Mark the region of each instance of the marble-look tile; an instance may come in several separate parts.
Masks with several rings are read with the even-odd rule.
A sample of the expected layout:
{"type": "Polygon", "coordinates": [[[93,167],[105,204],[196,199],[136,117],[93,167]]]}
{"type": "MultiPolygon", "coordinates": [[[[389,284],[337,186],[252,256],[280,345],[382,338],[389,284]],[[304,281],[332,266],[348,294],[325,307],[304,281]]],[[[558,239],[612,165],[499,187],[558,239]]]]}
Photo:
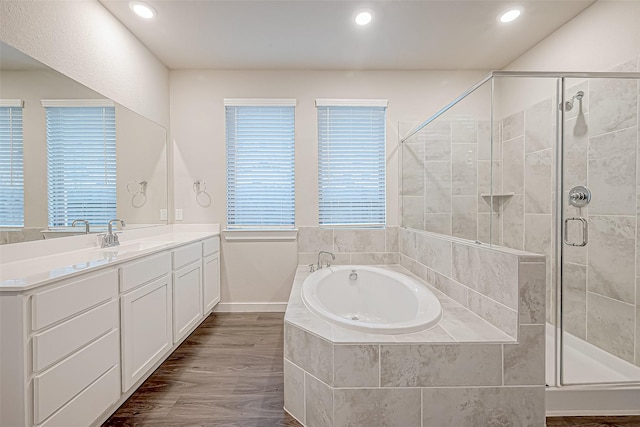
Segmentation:
{"type": "Polygon", "coordinates": [[[466,116],[462,115],[453,119],[451,122],[452,138],[452,143],[457,144],[468,143],[477,144],[477,121],[471,116],[466,116]]]}
{"type": "Polygon", "coordinates": [[[424,213],[424,230],[429,232],[442,234],[447,235],[451,235],[452,223],[452,214],[450,213],[434,214],[436,213],[424,213]]]}
{"type": "Polygon", "coordinates": [[[416,260],[426,266],[442,274],[449,276],[451,275],[452,258],[451,257],[451,241],[444,238],[440,238],[428,233],[417,233],[416,238],[417,255],[416,260]]]}
{"type": "Polygon", "coordinates": [[[589,206],[589,214],[630,215],[636,215],[636,171],[637,141],[637,127],[590,138],[588,154],[588,183],[593,196],[589,206]]]}
{"type": "Polygon", "coordinates": [[[333,251],[333,229],[324,229],[317,227],[298,227],[298,252],[303,253],[316,253],[320,251],[333,251]]]}
{"type": "Polygon", "coordinates": [[[549,214],[531,214],[527,213],[525,216],[525,242],[524,251],[545,255],[549,260],[551,255],[552,245],[552,216],[549,214]]]}
{"type": "Polygon", "coordinates": [[[334,247],[337,252],[385,252],[385,229],[366,229],[358,230],[336,229],[334,232],[334,247]]]}
{"type": "Polygon", "coordinates": [[[633,305],[624,303],[589,292],[587,297],[588,299],[587,312],[587,341],[623,359],[633,363],[634,359],[634,317],[636,308],[633,305]]]}
{"type": "Polygon", "coordinates": [[[503,143],[503,192],[512,192],[516,194],[524,194],[524,137],[519,137],[503,143]]]}
{"type": "Polygon", "coordinates": [[[410,196],[422,196],[424,192],[424,152],[425,148],[423,143],[410,143],[406,142],[401,145],[402,151],[401,188],[401,195],[410,196]]]}
{"type": "Polygon", "coordinates": [[[455,339],[442,328],[438,325],[426,330],[413,333],[396,335],[394,336],[395,342],[400,343],[442,343],[455,342],[455,339]]]}
{"type": "Polygon", "coordinates": [[[488,244],[501,245],[502,243],[501,233],[502,229],[502,217],[497,213],[490,214],[488,213],[478,213],[478,241],[488,244]]]}
{"type": "Polygon", "coordinates": [[[305,372],[305,391],[306,427],[334,427],[334,416],[333,392],[331,388],[311,375],[305,372]]]}
{"type": "Polygon", "coordinates": [[[545,320],[545,314],[546,268],[545,263],[531,263],[519,262],[519,320],[520,324],[544,324],[545,320]]]}
{"type": "Polygon", "coordinates": [[[507,141],[524,135],[524,111],[520,111],[507,117],[502,120],[502,140],[507,141]]]}
{"type": "Polygon", "coordinates": [[[284,408],[297,419],[304,423],[305,423],[305,410],[304,393],[305,389],[304,384],[304,371],[287,360],[285,358],[284,363],[284,408]]]}
{"type": "Polygon", "coordinates": [[[461,305],[451,300],[447,301],[441,300],[443,311],[443,316],[438,324],[458,342],[512,342],[513,338],[508,335],[503,331],[492,325],[474,313],[468,310],[461,305]]]}
{"type": "Polygon", "coordinates": [[[587,305],[586,272],[586,266],[578,264],[563,263],[563,326],[565,330],[575,336],[584,340],[586,339],[586,335],[587,319],[586,315],[587,305]]]}
{"type": "Polygon", "coordinates": [[[490,194],[492,193],[491,189],[493,188],[493,194],[502,193],[502,161],[478,161],[478,194],[490,194]]]}
{"type": "MultiPolygon", "coordinates": [[[[564,190],[567,192],[576,185],[586,185],[587,181],[587,155],[589,138],[588,133],[578,132],[573,132],[578,128],[577,118],[565,121],[563,160],[564,164],[563,173],[563,180],[564,190]]],[[[581,116],[585,123],[588,123],[588,114],[581,116]]]]}
{"type": "Polygon", "coordinates": [[[398,239],[399,243],[399,247],[401,254],[407,255],[409,257],[415,259],[417,254],[416,237],[417,231],[409,230],[405,228],[400,228],[399,233],[398,239]]]}
{"type": "Polygon", "coordinates": [[[451,187],[453,195],[473,195],[477,194],[477,144],[452,144],[452,173],[451,178],[452,182],[451,187]]]}
{"type": "Polygon", "coordinates": [[[518,257],[513,255],[482,247],[477,247],[453,242],[453,279],[505,305],[517,311],[518,303],[518,257]]]}
{"type": "Polygon", "coordinates": [[[391,343],[395,342],[393,335],[387,334],[372,334],[345,328],[336,325],[332,325],[334,341],[334,343],[341,344],[360,344],[383,343],[391,343]]]}
{"type": "Polygon", "coordinates": [[[334,345],[334,387],[375,387],[379,386],[379,345],[334,345]]]}
{"type": "Polygon", "coordinates": [[[502,350],[500,344],[473,344],[461,345],[457,344],[405,345],[382,345],[380,350],[381,376],[381,387],[427,387],[473,385],[498,385],[502,383],[502,350]]]}
{"type": "Polygon", "coordinates": [[[588,291],[633,304],[635,303],[635,254],[636,218],[619,216],[597,216],[591,215],[589,221],[588,268],[588,291]]]}
{"type": "Polygon", "coordinates": [[[467,306],[469,289],[465,286],[441,274],[434,272],[432,284],[435,288],[439,290],[455,301],[464,306],[467,306]]]}
{"type": "Polygon", "coordinates": [[[632,79],[613,79],[591,79],[589,83],[589,95],[590,99],[589,103],[590,113],[590,135],[597,135],[631,127],[637,125],[638,118],[637,114],[638,98],[637,81],[632,79]]]}
{"type": "Polygon", "coordinates": [[[552,160],[552,149],[547,149],[525,155],[525,213],[540,213],[551,214],[552,182],[553,171],[552,160]]]}
{"type": "Polygon", "coordinates": [[[529,153],[552,148],[554,139],[553,130],[553,124],[555,119],[553,107],[551,99],[547,99],[525,109],[525,152],[529,153]]]}
{"type": "Polygon", "coordinates": [[[492,138],[490,125],[491,121],[487,120],[482,120],[478,122],[478,160],[490,160],[492,159],[496,160],[502,158],[501,152],[500,125],[498,121],[494,121],[493,134],[493,148],[492,145],[492,138]]]}
{"type": "Polygon", "coordinates": [[[399,236],[399,227],[393,226],[389,227],[388,225],[385,230],[385,250],[388,252],[399,252],[398,234],[399,236]]]}
{"type": "Polygon", "coordinates": [[[402,196],[402,211],[401,218],[403,227],[418,229],[424,229],[424,197],[410,197],[402,196]]]}
{"type": "Polygon", "coordinates": [[[336,389],[335,394],[335,427],[379,426],[421,427],[421,389],[336,389]]]}
{"type": "Polygon", "coordinates": [[[358,265],[380,265],[397,264],[399,261],[399,254],[396,252],[387,252],[383,253],[351,253],[351,264],[358,265]]]}
{"type": "Polygon", "coordinates": [[[451,162],[425,162],[425,213],[451,213],[451,162]]]}
{"type": "Polygon", "coordinates": [[[333,347],[331,343],[288,323],[285,323],[284,332],[284,357],[311,374],[328,384],[333,384],[333,347]]]}
{"type": "Polygon", "coordinates": [[[423,427],[442,427],[446,426],[467,427],[545,427],[545,387],[503,387],[469,388],[425,388],[422,395],[423,407],[423,427]]]}
{"type": "Polygon", "coordinates": [[[285,319],[288,322],[317,336],[325,338],[329,340],[333,340],[333,330],[330,323],[319,318],[308,310],[302,301],[300,295],[295,302],[290,302],[286,312],[285,319]]]}
{"type": "Polygon", "coordinates": [[[468,308],[470,310],[515,339],[517,334],[518,326],[518,315],[516,309],[511,309],[488,298],[470,289],[468,295],[468,308]]]}
{"type": "Polygon", "coordinates": [[[437,119],[428,125],[421,133],[425,142],[425,161],[451,161],[451,123],[447,120],[441,119],[437,119]]]}
{"type": "Polygon", "coordinates": [[[545,385],[545,325],[524,325],[520,327],[517,344],[504,344],[504,385],[545,385]]]}
{"type": "Polygon", "coordinates": [[[451,233],[453,236],[476,241],[477,237],[477,196],[474,195],[470,196],[452,196],[452,222],[451,233]]]}
{"type": "Polygon", "coordinates": [[[503,205],[502,228],[502,242],[505,247],[521,250],[524,250],[524,196],[520,195],[505,198],[503,205]]]}

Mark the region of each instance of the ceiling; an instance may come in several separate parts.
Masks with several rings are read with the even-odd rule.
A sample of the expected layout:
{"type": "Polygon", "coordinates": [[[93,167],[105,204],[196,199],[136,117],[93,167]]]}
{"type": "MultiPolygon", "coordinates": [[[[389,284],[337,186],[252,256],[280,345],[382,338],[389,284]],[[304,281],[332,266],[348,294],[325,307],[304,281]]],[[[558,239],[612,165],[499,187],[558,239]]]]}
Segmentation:
{"type": "Polygon", "coordinates": [[[375,70],[474,69],[501,69],[592,4],[595,0],[531,0],[514,1],[411,0],[150,0],[146,2],[157,10],[157,17],[147,21],[133,14],[126,0],[99,0],[102,4],[151,50],[169,69],[362,69],[375,70]],[[498,23],[497,16],[503,11],[515,5],[524,6],[524,12],[518,20],[508,24],[498,23]],[[374,11],[374,19],[368,26],[358,27],[353,20],[356,12],[364,7],[374,11]]]}

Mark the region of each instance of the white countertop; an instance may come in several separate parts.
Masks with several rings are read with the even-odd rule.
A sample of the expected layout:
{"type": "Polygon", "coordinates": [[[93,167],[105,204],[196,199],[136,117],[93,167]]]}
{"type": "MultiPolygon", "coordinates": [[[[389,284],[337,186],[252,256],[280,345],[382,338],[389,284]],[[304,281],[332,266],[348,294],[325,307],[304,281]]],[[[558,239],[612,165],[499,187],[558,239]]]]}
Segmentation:
{"type": "Polygon", "coordinates": [[[65,278],[94,271],[103,268],[116,265],[161,251],[173,248],[221,234],[218,227],[206,231],[186,230],[176,230],[169,226],[169,232],[165,229],[158,234],[148,235],[142,238],[128,238],[126,232],[120,236],[120,246],[109,248],[92,247],[54,253],[48,255],[24,259],[0,264],[0,292],[18,292],[32,289],[65,278]]]}

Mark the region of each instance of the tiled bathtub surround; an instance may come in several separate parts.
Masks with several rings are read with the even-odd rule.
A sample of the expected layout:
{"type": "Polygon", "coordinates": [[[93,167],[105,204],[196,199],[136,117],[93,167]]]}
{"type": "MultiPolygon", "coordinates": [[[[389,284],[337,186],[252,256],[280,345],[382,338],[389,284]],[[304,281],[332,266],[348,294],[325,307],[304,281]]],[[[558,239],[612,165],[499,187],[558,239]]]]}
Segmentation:
{"type": "Polygon", "coordinates": [[[545,265],[543,256],[514,251],[488,248],[488,246],[427,232],[401,228],[399,234],[399,241],[401,264],[406,268],[456,301],[513,337],[517,337],[518,311],[524,318],[519,321],[544,323],[544,289],[545,265]]]}
{"type": "MultiPolygon", "coordinates": [[[[336,258],[331,264],[381,265],[399,264],[398,245],[398,227],[387,227],[383,229],[328,229],[316,227],[298,227],[298,264],[303,265],[316,264],[319,251],[328,251],[334,253],[336,258]]],[[[322,260],[327,261],[328,257],[322,260]]]]}
{"type": "MultiPolygon", "coordinates": [[[[401,335],[385,335],[369,334],[348,330],[320,319],[307,310],[301,300],[300,289],[303,281],[310,274],[305,266],[300,266],[296,275],[285,319],[285,409],[306,426],[350,426],[381,425],[415,427],[513,425],[540,427],[545,426],[544,393],[544,310],[543,288],[529,285],[526,299],[515,310],[519,315],[519,342],[429,285],[443,305],[443,317],[437,326],[426,331],[401,335]],[[540,301],[541,306],[531,305],[529,301],[540,301]]],[[[531,282],[536,283],[536,276],[545,272],[534,269],[523,274],[531,282]]],[[[404,268],[397,266],[387,266],[391,269],[416,277],[404,268]]],[[[540,259],[521,256],[521,262],[540,259]]]]}

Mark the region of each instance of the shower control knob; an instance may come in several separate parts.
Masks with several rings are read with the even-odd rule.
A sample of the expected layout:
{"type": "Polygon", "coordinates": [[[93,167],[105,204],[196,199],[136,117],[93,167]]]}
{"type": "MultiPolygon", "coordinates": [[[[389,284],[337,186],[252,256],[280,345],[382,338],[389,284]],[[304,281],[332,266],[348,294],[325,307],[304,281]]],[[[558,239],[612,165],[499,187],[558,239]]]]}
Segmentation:
{"type": "Polygon", "coordinates": [[[590,202],[591,198],[591,194],[590,190],[586,187],[582,186],[576,186],[571,189],[569,193],[569,204],[576,207],[584,207],[590,202]]]}

